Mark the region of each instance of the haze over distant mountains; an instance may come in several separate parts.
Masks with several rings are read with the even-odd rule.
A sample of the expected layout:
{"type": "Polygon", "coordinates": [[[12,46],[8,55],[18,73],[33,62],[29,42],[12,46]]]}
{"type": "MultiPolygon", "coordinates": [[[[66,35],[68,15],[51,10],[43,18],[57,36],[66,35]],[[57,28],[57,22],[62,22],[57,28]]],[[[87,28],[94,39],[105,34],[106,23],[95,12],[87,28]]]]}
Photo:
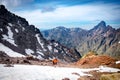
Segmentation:
{"type": "Polygon", "coordinates": [[[93,28],[89,30],[85,30],[80,28],[66,28],[62,26],[58,27],[48,30],[42,31],[43,36],[47,39],[50,40],[54,39],[55,40],[61,43],[70,48],[76,48],[82,55],[86,53],[91,50],[96,52],[100,54],[106,54],[112,56],[120,56],[120,43],[119,45],[120,37],[120,28],[116,29],[109,25],[108,24],[107,26],[105,21],[101,21],[100,23],[93,28]]]}

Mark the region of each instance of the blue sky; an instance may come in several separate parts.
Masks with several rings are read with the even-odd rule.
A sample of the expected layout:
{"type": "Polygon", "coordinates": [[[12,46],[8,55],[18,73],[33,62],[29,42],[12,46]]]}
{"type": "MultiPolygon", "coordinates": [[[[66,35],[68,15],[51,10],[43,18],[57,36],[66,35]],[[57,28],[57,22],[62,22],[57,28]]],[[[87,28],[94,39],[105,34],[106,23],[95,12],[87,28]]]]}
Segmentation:
{"type": "Polygon", "coordinates": [[[26,18],[27,21],[29,21],[29,24],[33,24],[40,29],[46,29],[53,28],[59,26],[64,26],[69,28],[70,27],[79,27],[85,29],[90,29],[94,27],[96,25],[101,21],[103,20],[107,22],[106,23],[116,28],[119,28],[120,26],[120,1],[118,0],[0,0],[0,4],[4,4],[11,12],[13,12],[18,15],[22,17],[26,18]]]}

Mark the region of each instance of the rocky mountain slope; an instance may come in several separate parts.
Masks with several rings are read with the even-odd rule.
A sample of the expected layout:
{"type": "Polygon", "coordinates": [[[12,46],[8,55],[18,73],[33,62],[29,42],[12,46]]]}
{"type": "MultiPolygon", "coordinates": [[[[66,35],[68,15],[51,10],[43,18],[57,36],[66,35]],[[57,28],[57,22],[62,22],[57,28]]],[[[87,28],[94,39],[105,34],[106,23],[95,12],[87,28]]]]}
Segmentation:
{"type": "Polygon", "coordinates": [[[80,42],[80,43],[77,47],[77,48],[80,52],[85,53],[90,50],[96,51],[97,53],[102,54],[106,54],[108,55],[117,57],[120,56],[120,43],[119,45],[120,37],[120,28],[118,29],[112,28],[112,27],[108,25],[107,27],[106,24],[104,21],[102,21],[92,29],[88,31],[87,36],[86,36],[84,41],[80,42]]]}
{"type": "Polygon", "coordinates": [[[61,42],[59,43],[64,43],[66,46],[75,48],[83,55],[88,52],[91,51],[95,51],[99,54],[106,54],[112,56],[120,56],[120,43],[119,45],[120,37],[120,28],[118,29],[112,28],[112,27],[108,25],[107,27],[106,24],[104,21],[102,21],[92,29],[87,31],[88,30],[79,29],[81,28],[71,28],[59,27],[49,30],[42,31],[43,36],[48,39],[50,40],[52,39],[56,39],[54,40],[61,42]]]}
{"type": "Polygon", "coordinates": [[[40,31],[33,25],[29,25],[29,24],[26,20],[26,19],[20,17],[12,13],[6,9],[4,5],[0,5],[0,51],[1,51],[12,57],[16,57],[23,56],[32,55],[40,59],[51,59],[56,57],[57,58],[63,61],[69,61],[67,62],[76,61],[81,57],[79,53],[74,49],[70,49],[64,46],[59,43],[54,41],[55,40],[48,41],[45,39],[43,37],[40,31]]]}
{"type": "Polygon", "coordinates": [[[43,36],[47,39],[49,40],[53,40],[52,39],[57,41],[61,43],[66,45],[67,47],[72,48],[70,47],[74,48],[76,47],[76,44],[77,46],[79,42],[83,40],[82,37],[86,35],[87,32],[88,31],[80,28],[66,28],[62,26],[60,26],[49,30],[42,31],[43,36]]]}

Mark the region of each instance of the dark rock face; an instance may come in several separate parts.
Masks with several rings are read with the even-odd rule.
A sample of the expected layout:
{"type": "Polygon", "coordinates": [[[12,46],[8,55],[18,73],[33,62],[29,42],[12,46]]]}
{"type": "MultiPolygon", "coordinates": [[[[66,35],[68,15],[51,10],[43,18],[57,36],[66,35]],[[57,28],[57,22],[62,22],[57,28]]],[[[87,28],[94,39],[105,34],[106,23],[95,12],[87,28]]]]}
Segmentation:
{"type": "Polygon", "coordinates": [[[75,61],[76,61],[81,57],[79,53],[74,49],[72,50],[54,41],[48,41],[45,39],[43,37],[40,31],[38,31],[40,30],[34,27],[36,26],[32,25],[29,25],[29,24],[25,19],[18,16],[14,14],[13,14],[6,9],[3,5],[0,5],[0,43],[14,51],[24,55],[33,55],[37,57],[37,58],[44,59],[51,59],[55,57],[61,60],[70,62],[75,61]]]}
{"type": "Polygon", "coordinates": [[[54,40],[61,42],[59,43],[64,43],[65,45],[69,47],[73,47],[75,48],[83,55],[91,50],[96,52],[100,54],[105,54],[116,57],[119,56],[120,56],[120,42],[119,44],[120,38],[120,29],[115,29],[108,25],[107,27],[106,24],[104,21],[102,21],[92,29],[87,31],[82,29],[77,28],[73,29],[65,28],[59,28],[59,27],[54,29],[43,31],[42,32],[43,36],[48,39],[56,39],[54,40]]]}

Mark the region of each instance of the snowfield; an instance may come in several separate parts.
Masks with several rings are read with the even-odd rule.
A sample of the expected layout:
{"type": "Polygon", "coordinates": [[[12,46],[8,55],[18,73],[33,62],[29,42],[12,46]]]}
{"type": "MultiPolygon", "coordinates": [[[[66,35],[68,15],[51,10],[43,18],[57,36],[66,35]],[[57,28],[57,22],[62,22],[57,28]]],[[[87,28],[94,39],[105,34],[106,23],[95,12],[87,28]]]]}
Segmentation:
{"type": "Polygon", "coordinates": [[[6,55],[9,55],[11,57],[23,57],[25,56],[12,50],[6,46],[1,43],[0,44],[0,51],[2,51],[6,53],[8,54],[6,55]]]}
{"type": "Polygon", "coordinates": [[[30,49],[25,49],[25,51],[28,55],[32,55],[30,54],[35,52],[34,51],[30,49]]]}
{"type": "Polygon", "coordinates": [[[116,61],[116,64],[120,64],[120,61],[116,61]]]}
{"type": "MultiPolygon", "coordinates": [[[[8,30],[8,35],[1,35],[3,36],[3,40],[5,40],[14,45],[14,46],[18,46],[14,43],[13,34],[13,32],[11,30],[9,26],[7,26],[8,30]]],[[[12,25],[11,23],[10,25],[12,25]]]]}
{"type": "Polygon", "coordinates": [[[102,67],[96,68],[87,69],[73,68],[57,67],[48,66],[44,66],[30,65],[14,65],[14,67],[4,67],[4,65],[2,64],[0,64],[0,80],[61,80],[65,78],[69,78],[71,80],[76,80],[81,76],[87,75],[89,76],[93,76],[89,74],[85,74],[85,72],[88,72],[93,70],[97,70],[103,72],[115,72],[120,71],[120,69],[118,69],[106,67],[100,66],[102,67]],[[72,73],[76,73],[80,75],[76,75],[72,73]]]}

